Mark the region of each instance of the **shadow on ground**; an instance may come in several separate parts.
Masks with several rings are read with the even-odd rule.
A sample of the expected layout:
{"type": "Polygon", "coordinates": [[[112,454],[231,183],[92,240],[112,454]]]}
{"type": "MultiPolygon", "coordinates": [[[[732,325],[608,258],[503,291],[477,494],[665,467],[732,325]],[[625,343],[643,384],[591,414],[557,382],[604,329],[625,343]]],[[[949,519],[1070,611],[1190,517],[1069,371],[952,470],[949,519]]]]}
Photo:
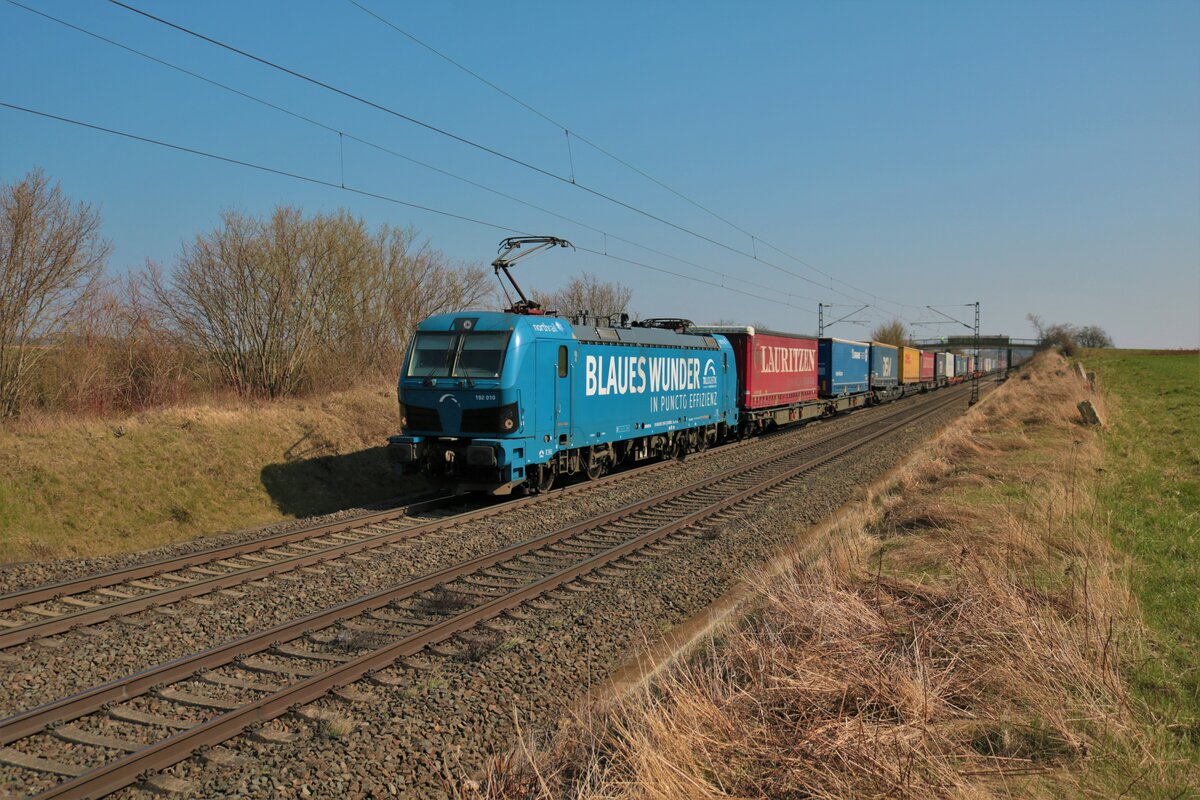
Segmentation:
{"type": "Polygon", "coordinates": [[[285,455],[286,461],[268,465],[261,470],[262,484],[281,513],[297,517],[324,514],[348,508],[374,504],[420,489],[415,478],[399,478],[392,471],[385,447],[380,446],[343,454],[328,454],[309,457],[285,455]]]}

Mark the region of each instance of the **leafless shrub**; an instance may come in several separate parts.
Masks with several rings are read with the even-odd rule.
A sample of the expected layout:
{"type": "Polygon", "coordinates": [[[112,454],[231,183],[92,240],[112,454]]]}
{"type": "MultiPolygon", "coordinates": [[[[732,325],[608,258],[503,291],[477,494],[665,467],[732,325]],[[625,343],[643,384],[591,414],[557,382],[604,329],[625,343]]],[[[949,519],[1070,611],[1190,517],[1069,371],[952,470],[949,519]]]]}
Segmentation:
{"type": "Polygon", "coordinates": [[[1079,348],[1105,348],[1113,346],[1113,341],[1104,329],[1096,325],[1078,326],[1062,323],[1046,323],[1040,316],[1031,313],[1027,315],[1027,319],[1033,326],[1042,342],[1042,347],[1059,349],[1064,355],[1070,356],[1079,348]]]}
{"type": "Polygon", "coordinates": [[[76,309],[89,300],[97,289],[99,276],[111,247],[100,235],[100,211],[85,203],[72,203],[56,184],[52,186],[41,171],[32,171],[19,182],[0,187],[0,418],[19,413],[34,367],[58,341],[76,309]]]}
{"type": "Polygon", "coordinates": [[[879,325],[872,331],[871,336],[872,340],[888,344],[900,346],[908,344],[908,333],[906,327],[902,321],[898,319],[894,319],[890,321],[879,325]]]}
{"type": "Polygon", "coordinates": [[[145,291],[145,273],[136,273],[110,283],[78,307],[57,348],[47,358],[38,375],[39,406],[76,413],[107,413],[137,411],[184,402],[199,390],[207,389],[208,377],[203,360],[174,336],[161,311],[145,291]]]}
{"type": "Polygon", "coordinates": [[[438,615],[449,615],[458,613],[473,605],[471,597],[465,593],[440,585],[419,597],[415,605],[420,612],[438,615]]]}
{"type": "Polygon", "coordinates": [[[603,282],[594,274],[586,272],[579,276],[575,277],[564,287],[554,292],[546,293],[533,291],[534,300],[548,310],[553,310],[563,314],[602,318],[607,318],[627,311],[632,297],[632,288],[616,282],[603,282]]]}

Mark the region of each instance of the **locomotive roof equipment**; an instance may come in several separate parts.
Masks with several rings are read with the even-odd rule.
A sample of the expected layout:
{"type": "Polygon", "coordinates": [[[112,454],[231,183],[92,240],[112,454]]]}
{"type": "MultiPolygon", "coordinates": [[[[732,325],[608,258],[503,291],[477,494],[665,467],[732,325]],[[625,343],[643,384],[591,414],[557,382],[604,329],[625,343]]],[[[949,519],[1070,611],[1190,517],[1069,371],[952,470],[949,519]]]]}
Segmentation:
{"type": "Polygon", "coordinates": [[[545,312],[537,302],[528,299],[511,274],[510,268],[519,261],[548,248],[556,247],[575,247],[568,240],[550,236],[527,236],[525,237],[510,237],[501,241],[498,250],[499,254],[491,264],[507,300],[510,304],[505,313],[545,316],[545,312]],[[500,275],[501,269],[519,297],[519,301],[513,302],[500,275]],[[526,245],[533,245],[528,250],[512,255],[526,245]]]}

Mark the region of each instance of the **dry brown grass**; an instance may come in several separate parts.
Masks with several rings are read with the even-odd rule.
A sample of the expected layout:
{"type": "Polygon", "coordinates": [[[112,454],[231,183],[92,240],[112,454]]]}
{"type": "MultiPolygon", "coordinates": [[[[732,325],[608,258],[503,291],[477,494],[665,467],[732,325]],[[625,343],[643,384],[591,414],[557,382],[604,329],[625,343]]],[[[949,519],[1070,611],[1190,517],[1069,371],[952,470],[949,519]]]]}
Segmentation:
{"type": "Polygon", "coordinates": [[[1008,382],[838,522],[825,542],[780,575],[759,580],[756,608],[739,626],[641,688],[570,719],[540,748],[523,741],[517,755],[497,760],[482,778],[457,787],[464,798],[519,798],[948,797],[1092,794],[1084,766],[1115,755],[1147,772],[1155,767],[1122,677],[1121,662],[1140,637],[1134,604],[1118,573],[1088,492],[1088,479],[1102,459],[1094,433],[1078,425],[1075,404],[1086,391],[1061,358],[1047,354],[1027,370],[1028,379],[1008,382]]]}

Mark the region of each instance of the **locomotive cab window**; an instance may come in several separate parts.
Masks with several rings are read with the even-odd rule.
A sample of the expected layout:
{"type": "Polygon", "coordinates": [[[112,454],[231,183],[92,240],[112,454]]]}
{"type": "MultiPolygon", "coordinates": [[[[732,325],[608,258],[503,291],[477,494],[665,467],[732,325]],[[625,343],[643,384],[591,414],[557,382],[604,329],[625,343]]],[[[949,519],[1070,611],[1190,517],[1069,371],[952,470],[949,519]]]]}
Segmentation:
{"type": "Polygon", "coordinates": [[[448,377],[453,357],[456,352],[460,335],[456,333],[422,332],[417,335],[410,361],[408,372],[409,377],[448,377]]]}
{"type": "Polygon", "coordinates": [[[452,374],[453,377],[476,378],[499,378],[509,337],[509,332],[476,331],[464,335],[460,352],[452,374]]]}
{"type": "Polygon", "coordinates": [[[407,373],[409,377],[433,378],[442,377],[473,378],[500,378],[510,332],[475,331],[468,333],[421,332],[417,335],[407,373]]]}
{"type": "Polygon", "coordinates": [[[558,350],[557,371],[558,377],[562,378],[567,377],[568,371],[568,351],[566,346],[560,346],[558,350]]]}

